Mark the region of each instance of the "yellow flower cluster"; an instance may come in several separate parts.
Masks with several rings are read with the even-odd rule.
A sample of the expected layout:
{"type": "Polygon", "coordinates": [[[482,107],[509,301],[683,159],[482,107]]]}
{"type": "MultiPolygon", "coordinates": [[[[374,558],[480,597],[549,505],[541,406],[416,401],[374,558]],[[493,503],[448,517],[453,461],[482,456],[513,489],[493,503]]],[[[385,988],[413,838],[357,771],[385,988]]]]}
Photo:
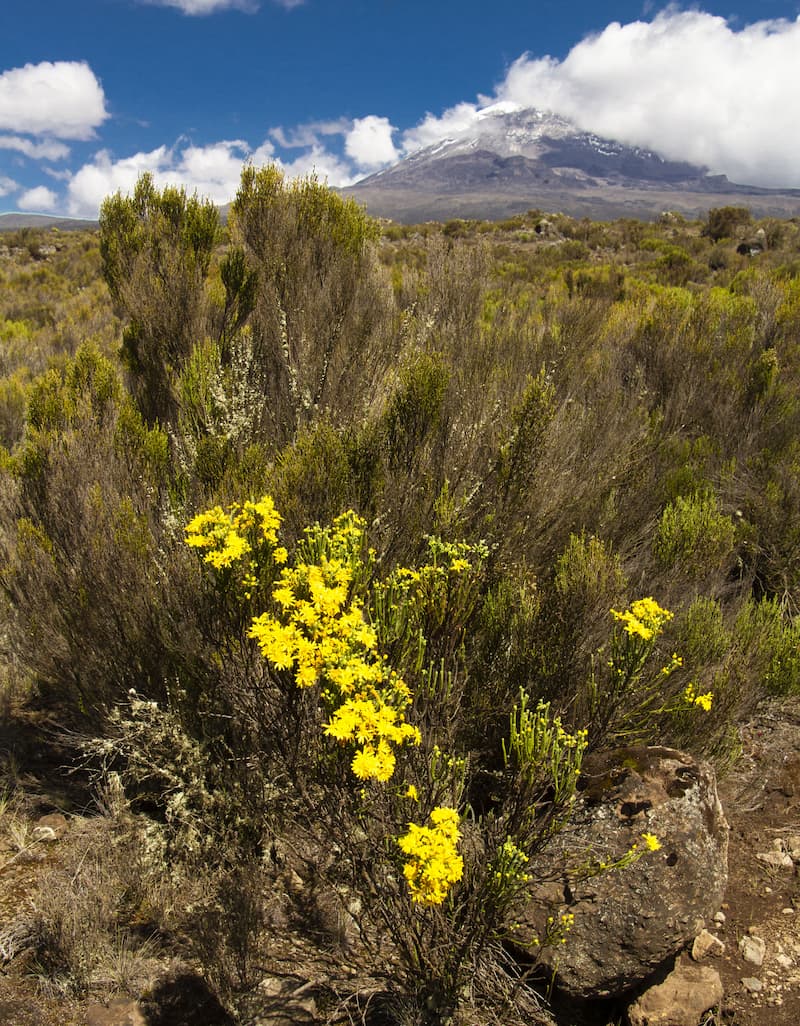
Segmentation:
{"type": "Polygon", "coordinates": [[[629,609],[622,612],[612,609],[611,614],[616,620],[624,625],[623,629],[628,634],[634,637],[639,637],[646,641],[650,641],[660,633],[665,623],[673,618],[673,613],[659,606],[652,596],[638,600],[632,603],[629,609]]]}
{"type": "Polygon", "coordinates": [[[713,692],[707,692],[703,694],[698,694],[695,690],[694,683],[689,683],[686,687],[683,693],[684,700],[688,705],[698,707],[702,709],[706,712],[710,712],[713,702],[713,692]]]}
{"type": "Polygon", "coordinates": [[[649,851],[656,851],[661,850],[662,846],[657,836],[651,833],[643,833],[641,837],[649,851]]]}
{"type": "Polygon", "coordinates": [[[363,537],[363,522],[351,512],[337,519],[327,540],[327,552],[317,553],[318,562],[298,562],[294,568],[284,567],[272,594],[279,611],[277,616],[265,612],[253,620],[250,634],[258,643],[262,654],[278,669],[292,670],[299,688],[322,684],[322,695],[332,711],[324,732],[339,741],[360,745],[352,760],[352,770],[358,778],[385,781],[391,777],[396,763],[393,745],[420,742],[419,730],[404,721],[404,710],[411,701],[410,691],[377,650],[377,633],[365,619],[362,604],[350,593],[353,576],[352,555],[363,537]]]}
{"type": "Polygon", "coordinates": [[[446,807],[435,807],[430,815],[431,828],[410,823],[408,832],[398,839],[399,848],[410,857],[403,870],[414,902],[429,905],[439,905],[445,900],[450,886],[460,880],[463,874],[463,861],[457,850],[457,843],[460,836],[458,813],[454,809],[446,807]]]}
{"type": "Polygon", "coordinates": [[[229,568],[251,553],[254,547],[265,541],[273,548],[273,560],[278,563],[285,562],[287,555],[285,549],[277,548],[277,533],[281,519],[270,496],[264,496],[256,502],[247,501],[241,506],[235,503],[226,511],[218,506],[196,515],[185,528],[186,544],[203,552],[203,560],[218,570],[229,568]]]}

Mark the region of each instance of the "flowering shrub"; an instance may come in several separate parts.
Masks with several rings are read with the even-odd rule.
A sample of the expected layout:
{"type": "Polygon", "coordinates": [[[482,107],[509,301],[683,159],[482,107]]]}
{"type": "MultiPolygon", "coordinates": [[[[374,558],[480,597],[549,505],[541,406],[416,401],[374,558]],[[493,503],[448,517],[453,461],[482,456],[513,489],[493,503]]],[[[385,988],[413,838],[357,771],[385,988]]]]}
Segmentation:
{"type": "MultiPolygon", "coordinates": [[[[488,552],[484,545],[428,539],[428,562],[418,567],[396,567],[378,580],[375,555],[365,547],[365,522],[350,510],[326,526],[309,527],[291,555],[279,544],[280,517],[270,496],[197,515],[186,528],[186,540],[222,583],[265,602],[249,619],[244,632],[265,660],[268,682],[260,694],[284,696],[286,714],[315,741],[305,748],[311,761],[296,766],[297,791],[308,804],[303,822],[325,822],[343,850],[352,852],[354,874],[366,864],[371,886],[360,894],[377,908],[380,921],[387,925],[419,1000],[429,1001],[431,989],[441,988],[453,1004],[465,980],[506,934],[514,903],[523,900],[538,858],[569,817],[588,740],[587,730],[568,731],[546,702],[531,706],[524,688],[510,715],[503,751],[502,789],[484,815],[472,816],[479,840],[468,857],[459,849],[464,825],[459,811],[468,777],[468,756],[459,750],[465,634],[481,599],[482,573],[488,552]],[[350,769],[340,776],[334,753],[342,746],[348,751],[350,769]],[[417,806],[425,822],[408,822],[409,802],[417,806]],[[397,886],[400,865],[405,888],[397,886]]],[[[613,616],[622,625],[612,640],[611,677],[629,684],[638,679],[669,613],[648,598],[613,616]]],[[[572,921],[564,916],[549,923],[537,944],[563,943],[572,921]]],[[[645,847],[628,852],[617,864],[625,865],[659,843],[645,838],[645,847]]],[[[254,717],[265,716],[255,703],[254,717]]]]}
{"type": "Polygon", "coordinates": [[[673,613],[662,607],[650,596],[635,601],[624,611],[612,609],[610,614],[619,626],[613,634],[603,677],[593,672],[587,689],[590,732],[595,745],[602,742],[648,740],[659,723],[679,720],[690,710],[707,712],[712,708],[713,692],[697,695],[694,684],[690,684],[681,692],[665,690],[667,679],[684,665],[682,657],[673,652],[657,670],[653,667],[660,637],[673,617],[673,613]]]}
{"type": "MultiPolygon", "coordinates": [[[[362,568],[364,521],[351,510],[336,519],[331,528],[309,527],[293,566],[286,566],[287,552],[277,544],[280,517],[270,496],[264,496],[260,501],[231,506],[227,512],[218,507],[197,515],[186,528],[186,543],[202,552],[203,560],[219,572],[244,564],[241,585],[248,587],[259,567],[255,557],[265,543],[273,566],[282,565],[272,591],[273,610],[254,616],[249,633],[275,671],[288,671],[299,689],[317,687],[328,716],[323,732],[331,739],[356,746],[350,767],[357,778],[385,783],[393,776],[396,763],[395,746],[421,743],[420,729],[405,720],[405,711],[413,699],[409,688],[378,650],[378,632],[368,621],[363,603],[354,590],[362,568]]],[[[435,905],[444,901],[449,886],[461,878],[463,863],[457,853],[458,813],[440,806],[431,813],[432,828],[409,825],[409,831],[398,844],[412,858],[404,869],[413,900],[435,905]]],[[[425,583],[439,574],[460,573],[471,566],[464,556],[467,546],[443,547],[451,562],[446,570],[435,565],[418,571],[398,570],[395,575],[402,591],[425,583]]]]}

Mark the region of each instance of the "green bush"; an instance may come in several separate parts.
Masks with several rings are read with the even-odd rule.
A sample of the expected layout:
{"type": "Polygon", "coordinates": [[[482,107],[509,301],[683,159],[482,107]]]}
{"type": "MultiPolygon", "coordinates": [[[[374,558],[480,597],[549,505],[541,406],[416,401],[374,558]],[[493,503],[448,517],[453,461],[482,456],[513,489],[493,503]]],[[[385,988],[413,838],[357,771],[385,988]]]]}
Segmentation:
{"type": "Polygon", "coordinates": [[[718,500],[712,490],[708,490],[687,496],[679,496],[664,509],[653,542],[654,557],[663,569],[676,570],[694,580],[706,578],[724,568],[734,549],[736,530],[733,520],[721,511],[718,500]]]}

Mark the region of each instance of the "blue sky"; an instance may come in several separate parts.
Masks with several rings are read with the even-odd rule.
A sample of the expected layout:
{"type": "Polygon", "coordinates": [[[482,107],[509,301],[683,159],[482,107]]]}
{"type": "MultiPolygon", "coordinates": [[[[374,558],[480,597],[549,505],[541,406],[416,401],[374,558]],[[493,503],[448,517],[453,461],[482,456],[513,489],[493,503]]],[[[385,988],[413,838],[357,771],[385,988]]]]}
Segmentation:
{"type": "Polygon", "coordinates": [[[481,109],[498,102],[511,106],[540,106],[574,119],[581,128],[660,150],[667,157],[692,160],[739,181],[800,188],[800,0],[731,0],[692,8],[636,2],[497,0],[123,0],[0,0],[0,210],[25,209],[94,217],[104,194],[131,187],[141,170],[151,170],[159,183],[174,182],[223,202],[233,197],[242,161],[278,160],[290,175],[314,171],[334,184],[348,184],[426,144],[467,131],[481,109]]]}

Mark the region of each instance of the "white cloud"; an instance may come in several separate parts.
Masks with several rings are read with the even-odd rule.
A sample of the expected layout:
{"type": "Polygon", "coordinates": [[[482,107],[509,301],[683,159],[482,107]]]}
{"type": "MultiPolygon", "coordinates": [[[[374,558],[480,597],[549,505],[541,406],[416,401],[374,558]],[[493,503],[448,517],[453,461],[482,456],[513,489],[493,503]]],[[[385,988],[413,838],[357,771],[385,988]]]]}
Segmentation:
{"type": "Polygon", "coordinates": [[[457,136],[466,131],[478,120],[479,104],[463,102],[447,110],[439,118],[429,112],[418,125],[403,134],[403,149],[407,153],[432,145],[442,140],[457,136]]]}
{"type": "Polygon", "coordinates": [[[360,169],[373,170],[382,167],[398,159],[400,155],[392,140],[392,135],[395,130],[387,118],[370,115],[354,121],[351,129],[345,136],[345,153],[360,169]]]}
{"type": "Polygon", "coordinates": [[[39,186],[26,191],[19,196],[17,203],[20,210],[28,210],[40,212],[53,210],[57,207],[58,199],[56,193],[44,186],[39,186]]]}
{"type": "Polygon", "coordinates": [[[276,158],[272,141],[266,140],[253,151],[243,140],[229,140],[202,146],[180,143],[171,148],[163,146],[148,152],[141,152],[115,161],[107,150],[101,150],[72,176],[67,188],[67,211],[71,216],[96,217],[103,198],[119,190],[130,194],[142,172],[151,172],[156,186],[174,185],[208,198],[220,205],[232,200],[239,186],[243,165],[249,162],[257,166],[275,162],[289,178],[315,173],[319,179],[333,186],[351,185],[359,176],[353,172],[351,165],[319,145],[312,146],[289,163],[276,158]]]}
{"type": "Polygon", "coordinates": [[[18,186],[15,181],[8,177],[0,175],[0,197],[2,197],[10,194],[17,190],[18,186]]]}
{"type": "Polygon", "coordinates": [[[315,146],[290,162],[276,161],[288,177],[302,177],[313,174],[321,181],[331,186],[344,187],[355,183],[362,175],[353,171],[352,167],[331,152],[320,146],[315,146]]]}
{"type": "Polygon", "coordinates": [[[143,0],[151,5],[175,7],[191,17],[196,15],[203,16],[213,14],[221,11],[234,9],[252,12],[258,9],[258,4],[253,0],[143,0]]]}
{"type": "MultiPolygon", "coordinates": [[[[259,0],[143,0],[141,1],[152,5],[173,7],[190,16],[205,16],[228,10],[239,10],[249,13],[253,13],[259,9],[259,0]]],[[[306,0],[272,0],[279,6],[289,10],[302,5],[306,0]]]]}
{"type": "Polygon", "coordinates": [[[487,106],[537,107],[570,118],[579,128],[632,145],[651,148],[668,158],[694,162],[739,182],[777,187],[800,187],[800,134],[797,130],[797,112],[800,107],[800,75],[797,70],[797,56],[800,52],[800,19],[764,21],[735,30],[725,19],[699,11],[680,12],[670,7],[649,22],[613,23],[577,44],[562,61],[525,54],[512,64],[494,96],[457,104],[439,116],[430,114],[401,137],[405,154],[470,131],[487,106]]]}
{"type": "Polygon", "coordinates": [[[305,123],[287,130],[280,126],[270,129],[268,134],[283,148],[293,148],[310,147],[319,144],[321,136],[345,135],[350,129],[353,123],[350,119],[341,118],[333,120],[305,123]]]}
{"type": "Polygon", "coordinates": [[[67,204],[69,213],[74,216],[95,217],[102,201],[106,196],[117,191],[131,192],[141,174],[149,170],[160,189],[167,184],[185,188],[219,204],[231,201],[238,187],[243,163],[250,155],[247,145],[239,140],[218,142],[204,147],[188,145],[171,148],[165,146],[115,161],[107,151],[98,152],[91,163],[84,165],[72,178],[68,187],[67,204]]]}
{"type": "Polygon", "coordinates": [[[735,30],[722,18],[698,11],[681,12],[668,9],[649,22],[613,23],[575,46],[563,61],[524,55],[515,61],[496,93],[499,99],[550,110],[572,119],[583,129],[631,144],[653,148],[669,158],[690,160],[742,182],[776,186],[800,185],[800,134],[797,130],[797,111],[800,107],[800,77],[796,68],[800,48],[800,21],[764,21],[735,30]]]}
{"type": "Polygon", "coordinates": [[[27,135],[53,137],[60,139],[88,140],[94,137],[94,131],[108,116],[102,87],[89,66],[83,62],[62,62],[27,63],[24,67],[7,70],[0,75],[0,129],[23,133],[27,135]]]}
{"type": "Polygon", "coordinates": [[[51,139],[46,139],[38,142],[18,136],[6,135],[0,135],[0,149],[8,149],[17,151],[32,159],[42,159],[52,161],[65,159],[69,156],[70,150],[65,144],[51,139]]]}

